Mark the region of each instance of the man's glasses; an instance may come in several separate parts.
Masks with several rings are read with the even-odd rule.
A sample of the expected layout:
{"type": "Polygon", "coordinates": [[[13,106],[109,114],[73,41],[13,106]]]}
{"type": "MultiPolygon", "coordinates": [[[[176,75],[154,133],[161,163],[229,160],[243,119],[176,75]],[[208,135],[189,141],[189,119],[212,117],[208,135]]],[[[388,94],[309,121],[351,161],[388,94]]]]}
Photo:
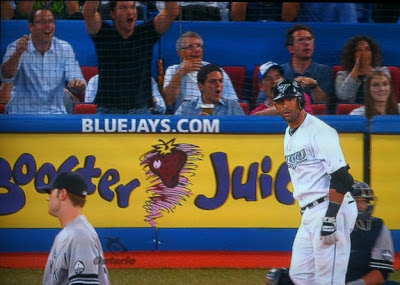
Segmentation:
{"type": "Polygon", "coordinates": [[[197,48],[198,48],[202,49],[204,45],[202,44],[191,44],[185,47],[180,48],[183,50],[193,50],[197,48]]]}
{"type": "Polygon", "coordinates": [[[308,44],[314,43],[315,39],[314,37],[298,37],[297,39],[296,37],[294,42],[297,44],[303,44],[310,43],[308,44]]]}

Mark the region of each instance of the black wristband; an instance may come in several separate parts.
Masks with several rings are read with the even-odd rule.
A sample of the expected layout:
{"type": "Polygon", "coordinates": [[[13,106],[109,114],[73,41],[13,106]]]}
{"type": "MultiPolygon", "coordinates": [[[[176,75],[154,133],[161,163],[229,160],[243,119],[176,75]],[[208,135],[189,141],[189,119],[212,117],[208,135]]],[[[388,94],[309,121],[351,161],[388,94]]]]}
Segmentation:
{"type": "Polygon", "coordinates": [[[335,202],[331,202],[330,200],[329,205],[327,211],[325,215],[325,217],[336,217],[337,214],[340,208],[341,204],[335,202]]]}

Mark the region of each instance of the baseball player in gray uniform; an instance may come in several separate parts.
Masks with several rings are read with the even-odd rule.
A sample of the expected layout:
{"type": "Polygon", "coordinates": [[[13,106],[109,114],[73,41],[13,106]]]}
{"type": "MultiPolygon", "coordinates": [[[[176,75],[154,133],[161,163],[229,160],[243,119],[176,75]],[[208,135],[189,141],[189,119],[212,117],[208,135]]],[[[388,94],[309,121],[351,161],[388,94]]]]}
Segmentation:
{"type": "Polygon", "coordinates": [[[43,284],[48,285],[80,284],[91,285],[110,285],[107,269],[105,265],[102,247],[97,234],[95,230],[82,213],[82,209],[86,201],[87,191],[87,184],[85,178],[79,174],[74,172],[64,172],[59,174],[48,185],[41,187],[37,187],[39,193],[49,193],[49,214],[58,218],[63,229],[57,235],[51,249],[46,266],[43,279],[43,284]]]}
{"type": "Polygon", "coordinates": [[[400,284],[400,283],[392,281],[387,281],[390,273],[394,271],[393,265],[394,259],[394,246],[392,237],[390,231],[384,223],[382,219],[372,216],[375,202],[377,198],[369,185],[365,182],[355,181],[352,192],[352,196],[356,201],[358,209],[358,215],[355,228],[351,234],[351,251],[348,269],[346,279],[347,285],[385,284],[400,284]]]}
{"type": "Polygon", "coordinates": [[[341,148],[338,133],[334,129],[318,118],[304,111],[305,101],[303,90],[299,82],[285,79],[277,84],[274,89],[274,101],[277,111],[288,124],[284,138],[284,153],[294,191],[293,196],[298,202],[301,208],[302,218],[292,248],[292,254],[289,275],[294,284],[313,285],[336,284],[345,285],[345,279],[351,247],[350,234],[354,227],[357,215],[357,207],[350,193],[354,180],[348,171],[348,167],[341,148]]]}

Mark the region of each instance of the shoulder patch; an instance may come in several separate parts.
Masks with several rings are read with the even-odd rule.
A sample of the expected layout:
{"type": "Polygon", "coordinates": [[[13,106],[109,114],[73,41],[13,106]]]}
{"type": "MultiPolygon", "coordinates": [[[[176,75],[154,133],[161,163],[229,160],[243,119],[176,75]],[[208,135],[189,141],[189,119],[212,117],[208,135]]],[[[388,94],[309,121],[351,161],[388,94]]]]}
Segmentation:
{"type": "Polygon", "coordinates": [[[85,269],[84,263],[83,262],[78,260],[79,261],[76,261],[74,266],[74,270],[76,274],[81,274],[85,269]]]}
{"type": "Polygon", "coordinates": [[[393,255],[391,251],[387,250],[382,250],[381,255],[383,260],[388,261],[392,261],[393,259],[393,255]]]}

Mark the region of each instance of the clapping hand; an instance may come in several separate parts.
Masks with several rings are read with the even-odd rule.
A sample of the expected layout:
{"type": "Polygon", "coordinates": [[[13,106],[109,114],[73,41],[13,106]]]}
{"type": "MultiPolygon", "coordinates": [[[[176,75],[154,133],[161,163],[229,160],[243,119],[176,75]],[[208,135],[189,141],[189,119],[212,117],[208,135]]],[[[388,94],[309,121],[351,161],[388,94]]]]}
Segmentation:
{"type": "Polygon", "coordinates": [[[23,35],[17,42],[16,51],[20,56],[26,51],[28,47],[28,43],[30,39],[31,38],[27,35],[23,35]]]}

